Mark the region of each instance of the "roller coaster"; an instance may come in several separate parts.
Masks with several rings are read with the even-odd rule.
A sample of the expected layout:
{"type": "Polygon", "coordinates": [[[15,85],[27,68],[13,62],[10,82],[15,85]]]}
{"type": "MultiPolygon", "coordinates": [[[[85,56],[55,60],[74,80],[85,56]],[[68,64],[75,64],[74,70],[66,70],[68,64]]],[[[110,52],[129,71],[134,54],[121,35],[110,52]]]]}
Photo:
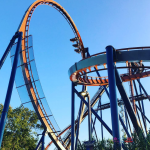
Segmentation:
{"type": "Polygon", "coordinates": [[[0,144],[2,141],[3,135],[13,86],[15,80],[17,89],[23,105],[26,107],[31,107],[36,113],[40,121],[44,128],[40,141],[35,149],[38,149],[42,143],[42,149],[44,150],[44,135],[47,133],[51,140],[45,149],[48,149],[54,142],[56,149],[63,150],[69,150],[67,149],[76,150],[77,148],[77,144],[81,144],[79,138],[79,133],[80,125],[87,116],[88,118],[88,126],[89,140],[85,144],[88,149],[92,150],[94,141],[92,141],[92,133],[94,132],[97,140],[98,140],[95,126],[96,119],[101,122],[101,133],[103,139],[103,127],[113,136],[113,139],[117,139],[117,142],[114,142],[114,148],[120,147],[118,148],[125,147],[121,142],[119,126],[119,120],[127,137],[132,138],[131,133],[133,133],[132,128],[138,135],[141,130],[144,136],[147,135],[147,123],[150,123],[148,118],[145,113],[143,100],[150,100],[150,97],[141,82],[140,78],[145,78],[150,76],[150,66],[145,65],[145,62],[149,62],[150,54],[150,47],[137,47],[117,49],[111,46],[106,46],[106,51],[92,55],[90,55],[88,48],[85,48],[78,30],[75,24],[65,9],[55,1],[51,0],[37,0],[30,6],[25,13],[16,33],[12,38],[0,62],[0,68],[2,67],[9,52],[11,53],[12,69],[4,106],[4,109],[1,115],[0,130],[0,144]],[[82,59],[70,67],[68,73],[69,73],[69,77],[72,83],[71,114],[71,124],[61,131],[48,105],[43,91],[41,85],[37,71],[33,51],[32,36],[29,35],[29,30],[31,18],[34,11],[39,5],[47,5],[52,7],[62,14],[70,26],[73,32],[75,37],[69,40],[75,42],[74,47],[76,47],[75,52],[81,54],[82,59]],[[111,109],[112,129],[102,120],[102,110],[109,108],[111,109]],[[75,120],[75,113],[74,115],[75,106],[75,93],[81,100],[78,116],[75,120]],[[98,89],[95,94],[91,99],[87,89],[88,86],[98,86],[98,89]],[[110,100],[109,103],[102,104],[101,101],[102,96],[105,92],[110,100]],[[130,95],[127,95],[123,83],[129,81],[130,95]],[[118,106],[123,107],[123,117],[118,111],[118,106]],[[117,99],[116,90],[117,87],[122,99],[117,99]],[[100,75],[102,71],[108,71],[108,76],[103,76],[100,75]],[[128,72],[121,74],[117,71],[120,69],[126,70],[128,72]],[[75,87],[78,86],[82,86],[82,91],[78,92],[75,87]],[[95,116],[94,121],[91,116],[91,113],[95,116]],[[93,107],[97,105],[97,110],[93,107]],[[94,73],[96,76],[90,75],[94,73]],[[100,111],[100,115],[98,115],[98,111],[100,111]]]}

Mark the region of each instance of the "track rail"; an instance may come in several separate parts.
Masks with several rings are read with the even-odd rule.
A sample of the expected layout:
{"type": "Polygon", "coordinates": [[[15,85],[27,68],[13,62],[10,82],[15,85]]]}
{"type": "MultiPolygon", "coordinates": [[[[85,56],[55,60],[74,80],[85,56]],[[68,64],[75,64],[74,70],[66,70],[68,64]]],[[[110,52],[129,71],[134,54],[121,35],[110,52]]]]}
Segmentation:
{"type": "MultiPolygon", "coordinates": [[[[101,52],[103,53],[100,53],[93,55],[90,57],[83,59],[80,61],[76,63],[71,67],[70,66],[69,72],[70,80],[77,83],[77,84],[89,86],[99,86],[108,85],[108,77],[98,77],[88,76],[84,76],[85,73],[95,72],[95,70],[92,68],[95,68],[99,71],[98,67],[103,65],[105,69],[100,69],[103,70],[107,69],[106,68],[107,59],[106,58],[106,52],[101,52]],[[93,69],[93,71],[91,70],[93,69]]],[[[149,61],[150,49],[150,47],[135,47],[133,48],[129,48],[116,50],[116,58],[115,62],[117,63],[121,62],[120,63],[126,62],[124,63],[131,62],[136,62],[149,61]]],[[[150,71],[145,71],[147,72],[143,72],[132,75],[126,74],[121,75],[122,81],[125,82],[129,81],[146,77],[150,76],[150,71]]],[[[143,67],[142,65],[141,68],[143,67]]],[[[130,67],[133,68],[135,67],[130,67]]]]}
{"type": "Polygon", "coordinates": [[[39,100],[41,99],[38,93],[35,82],[30,81],[32,80],[31,79],[34,81],[34,76],[32,72],[32,68],[30,64],[30,59],[29,54],[29,50],[28,53],[25,51],[23,50],[27,50],[29,47],[28,38],[29,34],[29,30],[30,22],[32,15],[37,6],[42,5],[48,5],[54,8],[61,13],[66,20],[69,24],[75,36],[78,40],[79,46],[80,44],[81,54],[82,58],[85,58],[85,55],[83,43],[81,37],[75,24],[68,13],[66,11],[61,5],[52,0],[37,0],[29,7],[25,13],[21,22],[18,28],[19,33],[20,32],[23,32],[23,37],[21,37],[25,40],[22,40],[22,54],[21,58],[25,66],[23,71],[22,69],[24,80],[29,83],[26,86],[28,93],[30,96],[31,101],[34,108],[43,126],[47,129],[48,133],[49,136],[54,143],[58,149],[67,149],[67,147],[61,138],[58,133],[55,129],[55,126],[51,123],[50,119],[45,117],[47,114],[47,112],[45,110],[41,100],[41,104],[39,104],[39,100]],[[31,73],[29,73],[29,70],[31,70],[31,73]],[[28,66],[27,64],[28,61],[28,66]]]}

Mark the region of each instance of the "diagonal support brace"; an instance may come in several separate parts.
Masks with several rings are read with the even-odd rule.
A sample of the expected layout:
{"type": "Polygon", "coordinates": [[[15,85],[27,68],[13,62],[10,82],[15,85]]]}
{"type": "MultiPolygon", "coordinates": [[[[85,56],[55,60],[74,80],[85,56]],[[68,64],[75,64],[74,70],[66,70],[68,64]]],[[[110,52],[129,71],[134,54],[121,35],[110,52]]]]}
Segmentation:
{"type": "Polygon", "coordinates": [[[8,87],[5,100],[3,111],[1,116],[0,125],[0,147],[1,149],[1,145],[3,137],[5,126],[7,118],[8,110],[9,110],[9,106],[11,98],[11,96],[13,88],[15,78],[17,66],[19,55],[19,54],[21,47],[22,36],[22,32],[18,32],[20,33],[16,33],[16,37],[18,37],[18,41],[16,50],[15,54],[12,68],[11,73],[11,74],[8,87]]]}

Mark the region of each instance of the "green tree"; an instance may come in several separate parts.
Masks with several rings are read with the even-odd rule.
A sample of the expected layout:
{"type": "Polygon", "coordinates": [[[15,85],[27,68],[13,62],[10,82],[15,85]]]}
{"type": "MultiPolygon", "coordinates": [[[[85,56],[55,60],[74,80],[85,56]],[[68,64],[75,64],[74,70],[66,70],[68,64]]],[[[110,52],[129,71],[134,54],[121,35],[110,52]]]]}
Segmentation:
{"type": "MultiPolygon", "coordinates": [[[[3,141],[2,140],[1,150],[34,150],[37,144],[38,139],[37,136],[36,130],[41,130],[42,128],[42,127],[38,120],[37,116],[35,112],[30,110],[29,109],[22,106],[19,107],[14,109],[11,107],[9,107],[8,116],[4,132],[3,141]]],[[[1,114],[3,110],[3,106],[1,103],[0,105],[0,114],[1,114]]]]}

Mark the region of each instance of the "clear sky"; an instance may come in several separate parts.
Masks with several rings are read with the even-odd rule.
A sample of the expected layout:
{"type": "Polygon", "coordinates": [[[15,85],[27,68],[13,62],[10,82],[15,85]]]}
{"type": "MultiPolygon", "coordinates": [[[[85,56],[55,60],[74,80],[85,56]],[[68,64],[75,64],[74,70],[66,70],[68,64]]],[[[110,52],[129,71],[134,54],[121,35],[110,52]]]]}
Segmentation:
{"type": "MultiPolygon", "coordinates": [[[[104,51],[107,45],[112,45],[116,48],[134,47],[143,46],[150,46],[150,0],[114,0],[95,0],[91,1],[87,0],[77,0],[73,1],[69,0],[57,0],[58,3],[63,6],[73,19],[80,33],[85,47],[89,47],[90,54],[93,54],[104,51]]],[[[59,12],[48,6],[38,6],[32,17],[29,33],[33,35],[33,44],[35,59],[41,83],[48,102],[57,122],[61,129],[65,128],[71,121],[71,83],[69,79],[68,72],[69,67],[80,60],[81,56],[75,52],[69,39],[75,37],[69,25],[59,12]]],[[[1,1],[0,8],[0,57],[2,56],[10,40],[15,33],[23,16],[25,11],[35,0],[28,0],[24,1],[16,0],[11,1],[1,1]]],[[[0,88],[1,94],[0,103],[4,103],[11,67],[10,59],[8,56],[2,69],[0,71],[0,88]]],[[[21,102],[16,89],[14,88],[11,101],[11,106],[16,107],[20,106],[21,102]]],[[[81,141],[87,139],[87,119],[81,126],[81,133],[80,135],[81,141]]],[[[111,127],[110,109],[103,111],[104,119],[108,124],[111,127]]],[[[149,78],[141,80],[148,93],[149,93],[149,78]]],[[[89,87],[91,98],[97,89],[97,87],[89,87]]],[[[76,98],[76,116],[77,114],[80,100],[76,98]]],[[[145,101],[147,115],[150,117],[148,114],[150,104],[145,101]]],[[[103,103],[109,99],[105,95],[101,98],[103,103]]],[[[98,129],[98,135],[100,132],[100,122],[95,125],[98,129]]],[[[105,130],[105,138],[111,137],[105,130]]],[[[127,93],[129,93],[128,84],[126,84],[127,93]]],[[[81,90],[81,87],[77,88],[81,90]]],[[[120,98],[119,93],[118,96],[120,98]]]]}

